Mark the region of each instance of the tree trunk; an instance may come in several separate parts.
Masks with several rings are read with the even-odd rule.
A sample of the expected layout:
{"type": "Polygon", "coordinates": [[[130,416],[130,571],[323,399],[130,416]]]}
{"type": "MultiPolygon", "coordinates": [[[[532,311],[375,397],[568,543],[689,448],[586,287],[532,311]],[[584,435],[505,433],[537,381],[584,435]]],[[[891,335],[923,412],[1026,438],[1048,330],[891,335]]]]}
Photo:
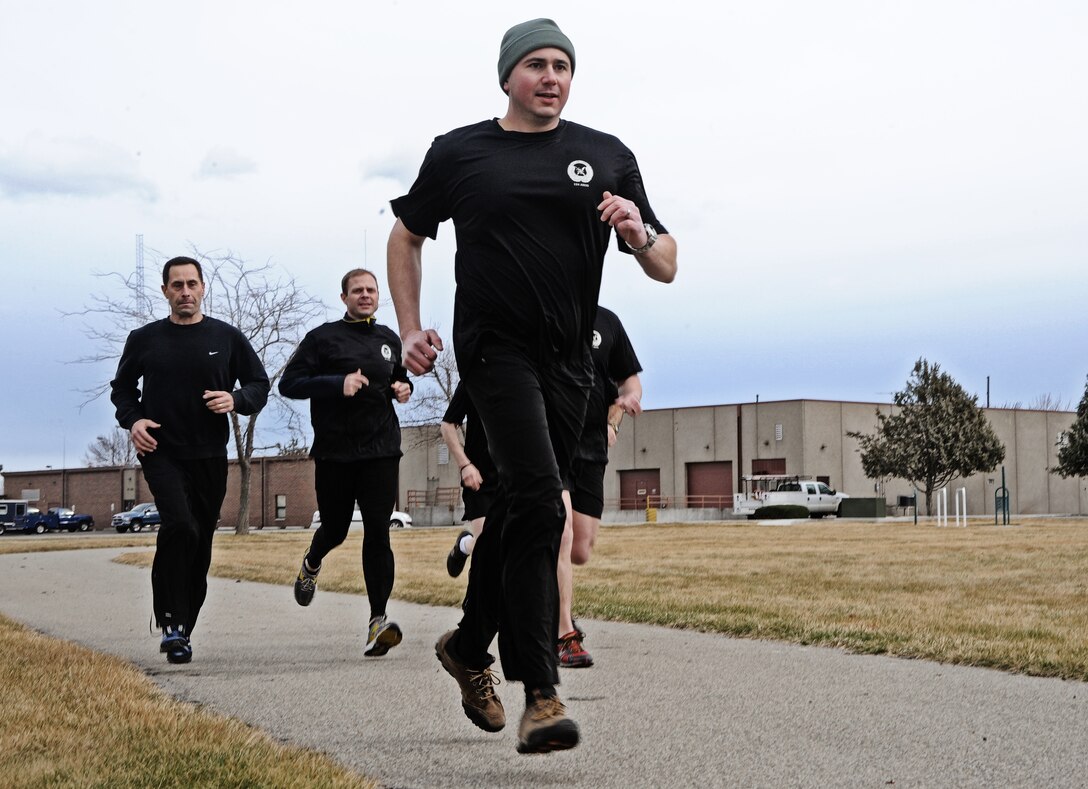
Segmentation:
{"type": "Polygon", "coordinates": [[[249,533],[250,494],[252,475],[251,463],[248,458],[243,457],[239,459],[239,471],[240,487],[238,520],[235,530],[236,534],[245,535],[249,533]]]}

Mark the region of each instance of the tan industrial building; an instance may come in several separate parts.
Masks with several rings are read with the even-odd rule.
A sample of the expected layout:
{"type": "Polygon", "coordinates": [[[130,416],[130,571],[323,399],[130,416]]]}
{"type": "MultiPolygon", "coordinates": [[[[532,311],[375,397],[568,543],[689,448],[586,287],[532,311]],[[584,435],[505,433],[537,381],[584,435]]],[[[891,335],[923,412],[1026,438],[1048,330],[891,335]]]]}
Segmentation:
{"type": "MultiPolygon", "coordinates": [[[[854,498],[883,498],[890,513],[913,491],[906,480],[872,480],[865,476],[852,432],[875,432],[877,410],[891,414],[892,405],[808,400],[767,402],[652,410],[624,421],[605,476],[606,522],[644,519],[648,503],[659,512],[659,520],[717,519],[729,516],[741,476],[767,472],[816,477],[854,498]]],[[[1049,471],[1057,462],[1058,440],[1076,417],[1072,412],[986,408],[985,413],[1006,449],[1004,468],[1012,514],[1085,514],[1088,510],[1088,493],[1084,479],[1063,479],[1049,471]]],[[[68,505],[93,515],[98,529],[109,528],[110,515],[150,498],[138,468],[107,468],[4,472],[7,498],[27,498],[41,508],[68,505]]],[[[398,506],[415,516],[417,525],[453,524],[460,516],[459,474],[435,425],[404,429],[398,506]]],[[[304,457],[254,458],[249,523],[253,529],[305,526],[316,508],[312,463],[304,457]]],[[[968,515],[994,514],[994,497],[1002,478],[1000,469],[951,483],[950,503],[957,488],[965,488],[968,515]]],[[[238,463],[231,463],[228,491],[223,510],[222,526],[234,525],[238,516],[238,463]]]]}
{"type": "MultiPolygon", "coordinates": [[[[625,510],[645,510],[648,496],[653,504],[677,510],[703,510],[719,516],[730,509],[742,475],[769,473],[812,476],[853,497],[884,497],[890,511],[914,491],[906,480],[872,480],[865,476],[852,432],[871,433],[877,429],[876,411],[891,414],[892,405],[810,400],[789,400],[646,411],[634,419],[625,419],[616,445],[612,449],[605,479],[606,521],[625,510]]],[[[985,409],[986,415],[1006,449],[1004,468],[1012,514],[1084,514],[1088,509],[1088,496],[1083,479],[1064,479],[1049,472],[1057,462],[1057,441],[1075,418],[1075,413],[1016,409],[985,409]]],[[[436,428],[418,428],[405,432],[405,455],[401,469],[402,497],[410,490],[428,490],[441,501],[442,490],[458,486],[458,469],[452,464],[436,428]]],[[[1001,468],[951,483],[952,490],[965,487],[968,514],[994,514],[994,497],[1002,480],[1001,468]]]]}

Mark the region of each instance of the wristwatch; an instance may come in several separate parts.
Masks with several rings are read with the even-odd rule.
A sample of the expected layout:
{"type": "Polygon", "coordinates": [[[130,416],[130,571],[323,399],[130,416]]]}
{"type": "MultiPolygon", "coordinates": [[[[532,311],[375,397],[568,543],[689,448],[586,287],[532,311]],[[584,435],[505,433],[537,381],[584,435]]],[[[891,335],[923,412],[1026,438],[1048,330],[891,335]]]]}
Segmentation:
{"type": "Polygon", "coordinates": [[[647,242],[642,246],[637,248],[632,246],[625,240],[625,242],[631,251],[635,254],[642,254],[648,251],[656,242],[658,238],[658,234],[654,227],[648,223],[644,223],[644,227],[647,235],[647,242]]]}

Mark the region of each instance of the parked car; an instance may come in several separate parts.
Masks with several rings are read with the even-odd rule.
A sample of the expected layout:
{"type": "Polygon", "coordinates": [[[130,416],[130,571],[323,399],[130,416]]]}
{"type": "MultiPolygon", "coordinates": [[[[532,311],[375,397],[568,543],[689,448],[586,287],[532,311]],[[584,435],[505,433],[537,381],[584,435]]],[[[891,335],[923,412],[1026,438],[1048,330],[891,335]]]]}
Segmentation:
{"type": "Polygon", "coordinates": [[[81,531],[85,532],[94,529],[95,522],[92,515],[76,513],[73,508],[65,507],[55,507],[48,510],[57,516],[57,528],[64,529],[70,532],[81,531]]]}
{"type": "Polygon", "coordinates": [[[128,531],[139,532],[146,528],[160,525],[161,519],[155,503],[141,503],[129,511],[115,514],[112,519],[112,525],[120,534],[128,531]]]}
{"type": "MultiPolygon", "coordinates": [[[[412,517],[407,513],[394,510],[390,515],[389,528],[408,528],[412,527],[412,517]]],[[[348,529],[361,527],[362,521],[362,516],[357,506],[353,512],[351,524],[348,529]]],[[[321,524],[320,510],[315,510],[312,520],[311,525],[318,528],[321,524]]]]}

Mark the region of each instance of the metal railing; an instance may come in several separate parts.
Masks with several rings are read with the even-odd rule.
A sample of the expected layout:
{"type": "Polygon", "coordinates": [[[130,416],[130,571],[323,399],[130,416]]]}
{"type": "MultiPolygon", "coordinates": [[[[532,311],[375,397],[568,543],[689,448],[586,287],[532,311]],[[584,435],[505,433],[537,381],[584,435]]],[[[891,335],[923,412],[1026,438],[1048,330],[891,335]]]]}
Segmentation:
{"type": "Polygon", "coordinates": [[[431,490],[407,490],[407,508],[410,512],[413,508],[432,507],[447,507],[452,511],[461,505],[461,487],[452,487],[446,488],[441,487],[431,490]]]}
{"type": "Polygon", "coordinates": [[[706,508],[731,509],[733,505],[733,495],[710,495],[668,496],[650,495],[648,496],[628,497],[609,499],[605,501],[605,509],[633,510],[642,509],[691,508],[695,509],[706,508]]]}
{"type": "MultiPolygon", "coordinates": [[[[729,509],[733,508],[733,495],[708,495],[668,496],[651,495],[645,496],[605,499],[605,510],[632,510],[682,508],[700,509],[704,508],[729,509]]],[[[457,487],[444,488],[440,487],[432,490],[407,490],[407,509],[427,507],[446,507],[453,511],[461,506],[461,488],[457,487]]]]}

